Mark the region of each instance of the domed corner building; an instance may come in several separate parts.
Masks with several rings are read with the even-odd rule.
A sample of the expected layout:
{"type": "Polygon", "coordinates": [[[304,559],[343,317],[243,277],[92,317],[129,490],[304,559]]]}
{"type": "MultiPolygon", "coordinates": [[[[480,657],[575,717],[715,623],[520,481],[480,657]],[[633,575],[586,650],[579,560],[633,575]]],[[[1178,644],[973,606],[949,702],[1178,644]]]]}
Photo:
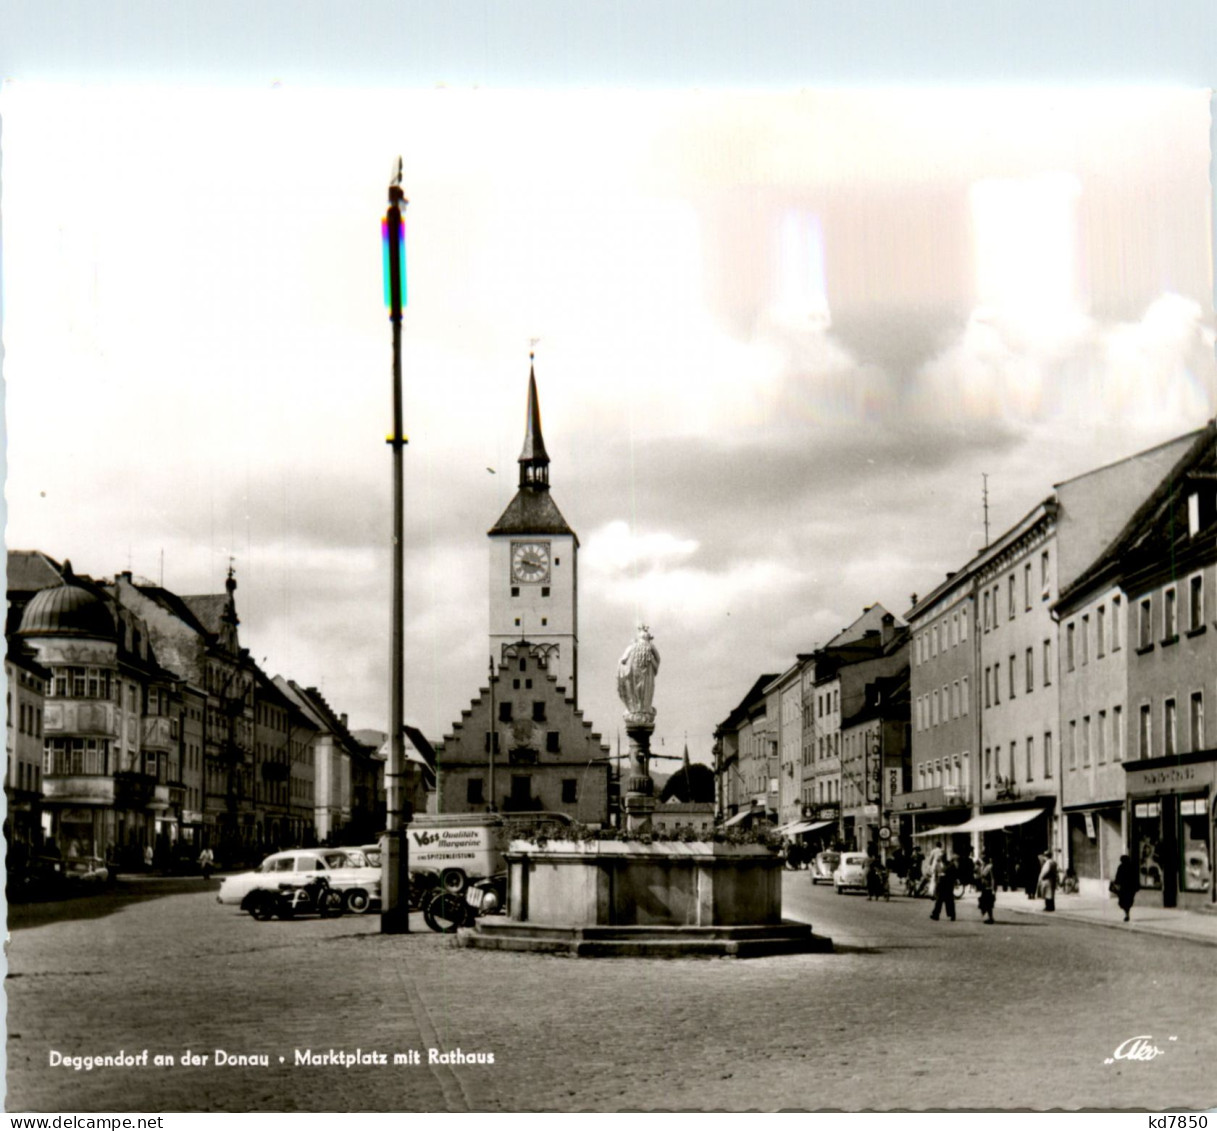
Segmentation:
{"type": "Polygon", "coordinates": [[[171,686],[174,677],[160,668],[149,648],[147,628],[136,614],[118,605],[103,587],[72,573],[70,563],[65,563],[61,582],[36,593],[25,607],[17,634],[50,673],[43,715],[43,835],[67,858],[95,856],[132,864],[142,861],[145,847],[156,846],[158,833],[167,838],[165,824],[170,805],[172,735],[168,726],[148,732],[146,710],[171,686]]]}

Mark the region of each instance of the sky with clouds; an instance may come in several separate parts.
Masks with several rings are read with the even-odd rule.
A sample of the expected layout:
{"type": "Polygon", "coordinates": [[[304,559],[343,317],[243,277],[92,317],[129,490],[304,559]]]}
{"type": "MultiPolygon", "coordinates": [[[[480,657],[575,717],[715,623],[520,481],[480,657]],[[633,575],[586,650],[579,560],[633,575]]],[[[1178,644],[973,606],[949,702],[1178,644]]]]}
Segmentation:
{"type": "Polygon", "coordinates": [[[664,661],[655,692],[662,751],[708,759],[713,730],[762,671],[779,672],[878,601],[897,614],[983,544],[982,474],[987,474],[994,536],[1067,478],[1200,426],[1215,412],[1209,94],[1175,89],[724,91],[540,91],[7,84],[1,93],[8,546],[40,549],[99,578],[127,568],[184,594],[218,591],[234,557],[243,641],[266,669],[318,687],[357,726],[385,727],[388,693],[390,331],[382,299],[380,220],[396,155],[406,162],[409,293],[405,332],[407,717],[439,739],[484,682],[487,657],[487,532],[514,494],[532,338],[554,498],[580,538],[580,706],[609,742],[620,727],[613,669],[639,618],[650,624],[664,661]]]}

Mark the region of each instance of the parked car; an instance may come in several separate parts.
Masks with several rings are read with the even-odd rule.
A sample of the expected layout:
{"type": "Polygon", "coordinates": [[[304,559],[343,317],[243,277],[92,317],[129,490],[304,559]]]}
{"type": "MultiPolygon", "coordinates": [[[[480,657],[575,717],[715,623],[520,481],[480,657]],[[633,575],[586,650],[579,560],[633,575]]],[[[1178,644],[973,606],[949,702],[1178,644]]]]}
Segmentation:
{"type": "Polygon", "coordinates": [[[113,877],[105,859],[94,856],[70,857],[63,861],[63,874],[66,881],[74,885],[85,886],[107,884],[113,877]]]}
{"type": "Polygon", "coordinates": [[[812,884],[823,883],[833,884],[833,876],[840,861],[840,852],[828,850],[818,853],[813,859],[810,870],[812,884]]]}
{"type": "Polygon", "coordinates": [[[837,868],[833,876],[834,887],[837,894],[848,888],[866,891],[867,881],[867,854],[860,852],[848,852],[842,854],[837,868]]]}
{"type": "Polygon", "coordinates": [[[371,866],[362,850],[357,848],[318,848],[289,850],[270,855],[253,871],[222,877],[216,902],[246,908],[249,895],[257,891],[277,891],[280,883],[287,882],[305,884],[318,876],[325,877],[331,888],[342,893],[344,910],[357,915],[367,911],[380,899],[380,868],[371,866]]]}

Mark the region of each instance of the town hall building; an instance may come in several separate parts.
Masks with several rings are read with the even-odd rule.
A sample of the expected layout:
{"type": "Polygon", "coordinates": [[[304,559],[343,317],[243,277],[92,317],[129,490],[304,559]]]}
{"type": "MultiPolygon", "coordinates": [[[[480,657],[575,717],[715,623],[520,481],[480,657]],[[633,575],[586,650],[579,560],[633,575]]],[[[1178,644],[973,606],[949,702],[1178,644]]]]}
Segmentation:
{"type": "Polygon", "coordinates": [[[519,459],[518,491],[489,533],[489,612],[490,678],[437,749],[437,808],[440,813],[559,811],[585,823],[608,823],[612,770],[609,750],[578,708],[578,633],[577,538],[550,495],[549,460],[543,438],[535,372],[530,372],[524,444],[519,459]]]}

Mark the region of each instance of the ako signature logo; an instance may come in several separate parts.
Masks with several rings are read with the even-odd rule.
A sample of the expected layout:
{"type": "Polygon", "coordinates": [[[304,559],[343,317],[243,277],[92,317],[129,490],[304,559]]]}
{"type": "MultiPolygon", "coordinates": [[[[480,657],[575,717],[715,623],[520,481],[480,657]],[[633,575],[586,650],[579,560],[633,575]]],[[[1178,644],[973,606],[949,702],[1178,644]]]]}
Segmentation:
{"type": "MultiPolygon", "coordinates": [[[[1112,1055],[1104,1060],[1104,1065],[1110,1065],[1120,1060],[1139,1061],[1151,1061],[1164,1054],[1166,1050],[1154,1045],[1152,1035],[1140,1035],[1129,1038],[1116,1047],[1112,1055]]],[[[1177,1041],[1177,1036],[1169,1036],[1168,1041],[1172,1042],[1177,1041]]]]}

